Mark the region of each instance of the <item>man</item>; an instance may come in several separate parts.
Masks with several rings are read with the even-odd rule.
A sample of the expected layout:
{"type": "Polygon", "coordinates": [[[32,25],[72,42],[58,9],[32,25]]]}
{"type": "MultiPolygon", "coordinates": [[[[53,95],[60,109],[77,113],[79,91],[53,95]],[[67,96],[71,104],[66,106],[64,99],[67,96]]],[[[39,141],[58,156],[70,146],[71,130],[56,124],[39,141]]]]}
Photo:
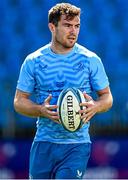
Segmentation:
{"type": "Polygon", "coordinates": [[[68,3],[60,3],[51,8],[49,12],[49,28],[52,35],[52,39],[50,43],[31,54],[26,58],[21,68],[21,69],[14,101],[14,107],[17,112],[30,117],[38,117],[37,126],[37,131],[32,146],[30,154],[30,178],[43,179],[79,179],[83,177],[86,168],[90,153],[90,145],[91,143],[88,131],[91,118],[97,113],[104,112],[108,110],[112,105],[112,96],[110,91],[109,84],[103,65],[99,57],[82,46],[76,43],[80,28],[80,8],[79,8],[68,3]],[[62,90],[69,87],[74,87],[80,89],[83,93],[88,102],[81,103],[81,106],[85,106],[88,108],[80,111],[82,120],[85,122],[84,126],[79,130],[73,133],[66,131],[59,122],[59,116],[57,112],[57,100],[59,95],[62,90]],[[94,101],[91,97],[92,90],[96,91],[98,95],[98,99],[94,101]],[[36,100],[36,104],[30,100],[30,95],[35,92],[36,100]]]}

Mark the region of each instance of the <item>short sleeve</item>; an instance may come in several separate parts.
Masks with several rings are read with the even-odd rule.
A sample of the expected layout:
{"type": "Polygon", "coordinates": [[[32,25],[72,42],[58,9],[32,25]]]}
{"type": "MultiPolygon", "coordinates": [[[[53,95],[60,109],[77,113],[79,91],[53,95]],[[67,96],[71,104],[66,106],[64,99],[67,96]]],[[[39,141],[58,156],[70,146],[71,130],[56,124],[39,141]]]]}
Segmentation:
{"type": "Polygon", "coordinates": [[[21,67],[18,81],[17,85],[17,89],[21,90],[25,92],[32,93],[35,87],[35,83],[34,72],[35,63],[34,59],[32,59],[28,57],[27,57],[23,63],[21,67]]]}
{"type": "Polygon", "coordinates": [[[96,91],[101,90],[107,87],[108,85],[109,87],[109,83],[108,78],[105,71],[103,64],[101,60],[98,56],[94,57],[91,57],[90,60],[90,78],[92,89],[96,91]]]}

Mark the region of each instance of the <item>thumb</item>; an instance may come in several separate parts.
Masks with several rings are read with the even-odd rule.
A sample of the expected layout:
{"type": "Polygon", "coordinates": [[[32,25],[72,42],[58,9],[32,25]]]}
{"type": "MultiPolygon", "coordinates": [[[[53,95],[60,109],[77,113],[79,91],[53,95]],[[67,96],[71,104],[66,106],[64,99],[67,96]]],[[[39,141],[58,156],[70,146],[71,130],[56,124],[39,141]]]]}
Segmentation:
{"type": "Polygon", "coordinates": [[[44,103],[46,104],[50,104],[50,100],[52,99],[52,95],[50,93],[49,96],[45,99],[44,103]]]}
{"type": "Polygon", "coordinates": [[[90,96],[85,92],[83,92],[84,98],[85,96],[86,101],[90,101],[93,100],[91,96],[90,96]]]}

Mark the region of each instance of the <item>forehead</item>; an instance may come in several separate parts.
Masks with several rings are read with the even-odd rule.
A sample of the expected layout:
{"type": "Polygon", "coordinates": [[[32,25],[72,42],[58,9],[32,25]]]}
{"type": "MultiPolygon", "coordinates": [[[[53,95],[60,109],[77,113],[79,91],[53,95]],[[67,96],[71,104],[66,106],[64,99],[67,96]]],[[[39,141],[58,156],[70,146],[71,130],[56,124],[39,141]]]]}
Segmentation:
{"type": "Polygon", "coordinates": [[[65,15],[61,15],[60,22],[63,23],[74,23],[79,24],[80,22],[80,16],[79,15],[72,17],[65,15]]]}

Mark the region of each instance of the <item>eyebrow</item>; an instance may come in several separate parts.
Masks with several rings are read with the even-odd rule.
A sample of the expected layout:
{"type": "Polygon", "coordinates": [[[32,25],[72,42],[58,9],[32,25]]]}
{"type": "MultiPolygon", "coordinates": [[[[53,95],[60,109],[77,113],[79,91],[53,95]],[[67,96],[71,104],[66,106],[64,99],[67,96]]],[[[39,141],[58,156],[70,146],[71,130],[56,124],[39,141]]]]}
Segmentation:
{"type": "MultiPolygon", "coordinates": [[[[64,20],[63,23],[66,24],[72,24],[71,21],[64,20]]],[[[76,23],[78,22],[75,23],[80,24],[80,22],[76,23]]]]}
{"type": "MultiPolygon", "coordinates": [[[[73,24],[69,22],[64,22],[61,24],[66,25],[74,25],[74,24],[73,24]]],[[[79,23],[75,24],[75,25],[79,26],[80,26],[80,23],[79,23]]]]}

